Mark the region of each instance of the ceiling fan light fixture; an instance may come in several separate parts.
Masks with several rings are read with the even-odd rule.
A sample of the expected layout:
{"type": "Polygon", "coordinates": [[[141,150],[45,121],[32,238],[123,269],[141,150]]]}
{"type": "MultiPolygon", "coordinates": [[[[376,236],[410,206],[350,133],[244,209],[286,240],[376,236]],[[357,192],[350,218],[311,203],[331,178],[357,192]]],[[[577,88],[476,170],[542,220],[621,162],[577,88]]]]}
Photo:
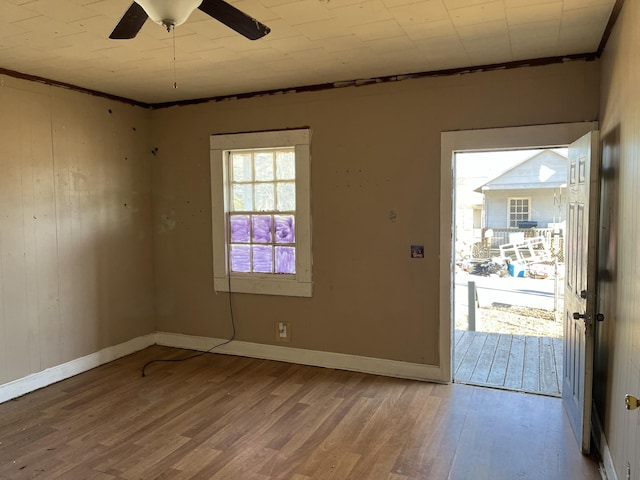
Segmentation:
{"type": "Polygon", "coordinates": [[[250,40],[256,40],[268,34],[271,30],[265,25],[223,0],[134,0],[109,36],[110,39],[119,40],[135,38],[149,17],[156,23],[165,26],[168,32],[185,22],[196,8],[250,40]]]}
{"type": "Polygon", "coordinates": [[[148,15],[155,23],[166,26],[168,28],[180,25],[186,21],[194,10],[200,6],[203,0],[135,0],[145,11],[148,15]]]}

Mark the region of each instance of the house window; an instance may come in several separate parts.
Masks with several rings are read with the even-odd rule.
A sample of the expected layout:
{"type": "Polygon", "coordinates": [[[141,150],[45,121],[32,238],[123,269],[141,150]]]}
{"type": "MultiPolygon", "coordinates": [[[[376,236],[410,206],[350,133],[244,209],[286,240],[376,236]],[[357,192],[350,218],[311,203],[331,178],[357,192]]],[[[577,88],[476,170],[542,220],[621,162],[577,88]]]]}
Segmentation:
{"type": "Polygon", "coordinates": [[[239,134],[215,135],[210,137],[211,153],[213,249],[214,257],[214,287],[216,291],[230,291],[246,293],[300,296],[311,296],[310,179],[310,131],[306,129],[239,134]]]}
{"type": "Polygon", "coordinates": [[[530,198],[508,198],[509,205],[508,220],[509,227],[513,227],[517,228],[520,222],[530,220],[530,198]]]}

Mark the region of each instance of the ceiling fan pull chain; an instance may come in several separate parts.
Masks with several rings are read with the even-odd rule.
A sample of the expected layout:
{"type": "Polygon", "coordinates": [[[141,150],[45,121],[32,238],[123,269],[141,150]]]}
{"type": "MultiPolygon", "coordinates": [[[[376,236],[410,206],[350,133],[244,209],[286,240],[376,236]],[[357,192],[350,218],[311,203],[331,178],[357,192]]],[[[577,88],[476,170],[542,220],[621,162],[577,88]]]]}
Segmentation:
{"type": "Polygon", "coordinates": [[[172,27],[173,41],[173,63],[174,77],[173,88],[177,90],[177,82],[176,61],[176,45],[175,30],[175,26],[172,27]]]}

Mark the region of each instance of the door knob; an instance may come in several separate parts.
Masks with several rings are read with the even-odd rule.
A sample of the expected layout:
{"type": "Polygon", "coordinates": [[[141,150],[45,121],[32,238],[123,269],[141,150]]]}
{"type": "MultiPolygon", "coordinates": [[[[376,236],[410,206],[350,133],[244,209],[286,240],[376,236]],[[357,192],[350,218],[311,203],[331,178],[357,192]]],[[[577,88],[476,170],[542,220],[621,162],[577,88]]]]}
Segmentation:
{"type": "Polygon", "coordinates": [[[640,401],[635,397],[632,395],[629,394],[625,395],[625,405],[627,410],[633,410],[637,409],[640,405],[640,401]]]}
{"type": "Polygon", "coordinates": [[[573,312],[573,319],[575,320],[584,319],[585,317],[585,315],[578,312],[573,312]]]}

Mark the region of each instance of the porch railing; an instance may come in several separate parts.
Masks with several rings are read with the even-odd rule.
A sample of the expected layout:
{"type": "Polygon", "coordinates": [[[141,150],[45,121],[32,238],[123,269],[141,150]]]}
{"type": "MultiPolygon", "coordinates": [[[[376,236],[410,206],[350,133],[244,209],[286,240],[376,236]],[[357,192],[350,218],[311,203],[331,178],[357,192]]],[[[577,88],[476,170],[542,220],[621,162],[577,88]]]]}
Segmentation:
{"type": "Polygon", "coordinates": [[[482,241],[474,246],[474,257],[486,258],[499,255],[500,245],[511,244],[518,244],[523,243],[527,239],[539,237],[543,238],[547,247],[553,256],[557,256],[559,261],[564,261],[564,242],[563,231],[552,228],[539,228],[535,227],[526,229],[514,228],[503,228],[483,229],[482,233],[483,237],[482,241]]]}

